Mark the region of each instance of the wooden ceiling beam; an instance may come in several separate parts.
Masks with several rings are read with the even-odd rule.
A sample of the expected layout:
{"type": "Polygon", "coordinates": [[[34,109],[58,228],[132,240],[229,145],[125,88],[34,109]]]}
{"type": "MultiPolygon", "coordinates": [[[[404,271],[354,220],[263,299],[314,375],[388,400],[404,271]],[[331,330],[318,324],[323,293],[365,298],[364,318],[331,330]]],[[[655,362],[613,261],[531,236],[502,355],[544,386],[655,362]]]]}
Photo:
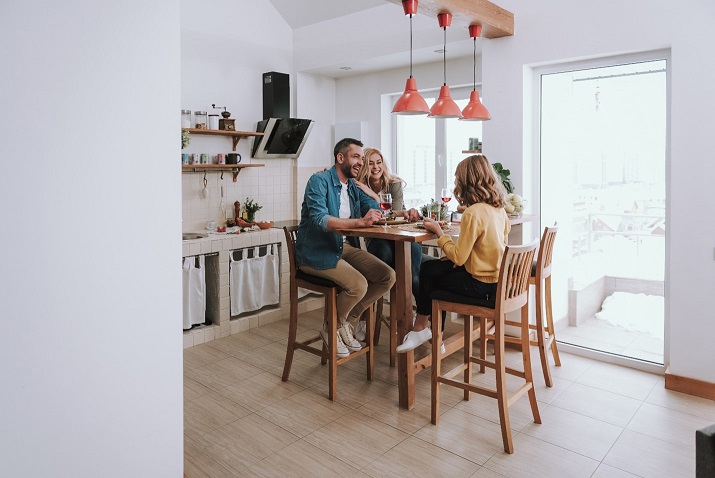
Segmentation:
{"type": "MultiPolygon", "coordinates": [[[[467,28],[471,24],[482,24],[482,38],[496,38],[514,35],[514,14],[487,0],[419,0],[418,9],[418,14],[425,14],[436,19],[438,14],[442,12],[450,12],[453,16],[452,27],[460,27],[467,28]]],[[[390,2],[402,6],[402,0],[389,0],[390,2]]]]}

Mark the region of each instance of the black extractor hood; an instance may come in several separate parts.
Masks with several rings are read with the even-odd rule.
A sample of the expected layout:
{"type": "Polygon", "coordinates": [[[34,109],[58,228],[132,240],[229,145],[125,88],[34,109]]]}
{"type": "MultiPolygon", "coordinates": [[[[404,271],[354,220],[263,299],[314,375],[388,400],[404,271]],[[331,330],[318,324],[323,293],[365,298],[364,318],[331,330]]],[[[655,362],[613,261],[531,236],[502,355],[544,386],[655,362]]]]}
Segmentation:
{"type": "Polygon", "coordinates": [[[260,159],[287,158],[298,158],[305,144],[307,138],[313,126],[314,121],[305,119],[289,118],[270,118],[258,122],[256,131],[264,133],[262,137],[254,137],[252,157],[260,159]]]}
{"type": "Polygon", "coordinates": [[[304,146],[308,136],[315,122],[309,119],[289,118],[290,112],[289,106],[290,100],[288,75],[284,73],[270,72],[263,74],[263,101],[264,119],[257,124],[256,131],[264,134],[253,139],[252,157],[260,159],[287,158],[298,158],[304,146]]]}

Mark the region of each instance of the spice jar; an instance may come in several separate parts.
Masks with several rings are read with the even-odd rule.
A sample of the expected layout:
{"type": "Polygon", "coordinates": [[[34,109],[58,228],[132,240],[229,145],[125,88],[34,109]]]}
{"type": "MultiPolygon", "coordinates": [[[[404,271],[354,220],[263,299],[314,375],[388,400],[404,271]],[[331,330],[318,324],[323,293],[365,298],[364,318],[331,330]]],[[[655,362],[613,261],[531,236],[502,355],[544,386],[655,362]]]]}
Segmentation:
{"type": "Polygon", "coordinates": [[[182,108],[181,113],[181,127],[184,128],[191,128],[191,110],[183,110],[182,108]]]}
{"type": "Polygon", "coordinates": [[[208,125],[207,118],[207,111],[194,111],[194,124],[196,129],[207,129],[208,125]]]}

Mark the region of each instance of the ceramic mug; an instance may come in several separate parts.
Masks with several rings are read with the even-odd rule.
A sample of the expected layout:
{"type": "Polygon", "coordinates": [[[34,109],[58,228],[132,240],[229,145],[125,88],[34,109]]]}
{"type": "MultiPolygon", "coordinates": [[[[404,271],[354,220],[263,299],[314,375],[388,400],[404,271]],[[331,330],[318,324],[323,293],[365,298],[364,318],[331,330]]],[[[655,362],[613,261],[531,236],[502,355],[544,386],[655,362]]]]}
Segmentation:
{"type": "Polygon", "coordinates": [[[237,164],[241,162],[241,155],[238,153],[229,153],[227,154],[226,155],[226,164],[237,164]]]}
{"type": "Polygon", "coordinates": [[[206,222],[206,229],[210,231],[215,231],[217,228],[217,222],[214,220],[210,220],[206,222]]]}

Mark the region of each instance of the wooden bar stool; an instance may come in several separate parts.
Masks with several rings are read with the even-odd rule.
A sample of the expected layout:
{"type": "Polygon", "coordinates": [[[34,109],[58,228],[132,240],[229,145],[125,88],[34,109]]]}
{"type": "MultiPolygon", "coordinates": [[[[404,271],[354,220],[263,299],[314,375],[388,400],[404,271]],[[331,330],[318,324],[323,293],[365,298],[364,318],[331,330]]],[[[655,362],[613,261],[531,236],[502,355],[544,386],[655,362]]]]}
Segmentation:
{"type": "Polygon", "coordinates": [[[534,422],[541,423],[540,415],[534,389],[529,348],[528,294],[530,273],[537,243],[521,246],[507,246],[502,258],[494,304],[443,291],[432,292],[433,339],[432,343],[431,422],[436,425],[439,419],[440,383],[464,389],[464,399],[469,400],[472,392],[497,399],[504,449],[508,453],[513,453],[513,448],[508,408],[521,396],[528,394],[534,422]],[[442,311],[455,312],[464,315],[463,363],[446,372],[441,371],[442,356],[439,351],[442,341],[442,327],[440,317],[442,311]],[[508,312],[521,311],[521,348],[524,370],[517,370],[506,366],[504,361],[505,345],[505,322],[508,312]],[[495,389],[471,383],[472,363],[479,364],[482,374],[487,367],[495,370],[496,378],[495,389]],[[478,356],[473,355],[472,333],[474,317],[480,319],[480,350],[478,356]],[[506,373],[525,379],[524,384],[512,394],[508,394],[506,384],[506,373]],[[494,363],[486,359],[486,342],[493,339],[495,354],[494,363]],[[453,379],[462,371],[464,380],[453,379]]]}
{"type": "Polygon", "coordinates": [[[297,268],[295,256],[295,243],[297,235],[298,226],[285,226],[284,231],[290,266],[290,304],[289,333],[282,381],[288,381],[295,349],[300,349],[321,357],[321,364],[329,364],[329,400],[337,400],[337,366],[366,354],[367,362],[367,379],[371,381],[374,370],[373,339],[373,310],[370,306],[366,311],[366,345],[360,351],[351,353],[348,357],[341,358],[337,357],[337,295],[341,290],[339,286],[332,281],[305,273],[297,268]],[[302,341],[296,341],[298,322],[298,287],[324,294],[325,299],[324,310],[324,320],[328,325],[328,345],[326,345],[319,334],[302,341]],[[317,342],[321,342],[322,348],[312,345],[317,342]]]}
{"type": "Polygon", "coordinates": [[[531,345],[538,345],[545,382],[548,387],[552,387],[553,383],[548,362],[547,349],[551,350],[556,366],[561,366],[555,335],[555,330],[553,321],[551,281],[551,274],[554,243],[558,227],[555,222],[554,226],[545,227],[540,244],[537,259],[530,276],[529,283],[535,287],[536,324],[531,324],[530,329],[536,330],[537,340],[531,341],[531,345]],[[546,314],[546,321],[544,321],[544,307],[546,314]]]}
{"type": "MultiPolygon", "coordinates": [[[[378,346],[383,322],[387,329],[389,334],[389,359],[390,367],[394,367],[396,364],[397,355],[396,351],[397,343],[397,319],[394,307],[390,306],[390,312],[388,316],[383,316],[384,302],[384,298],[381,297],[376,303],[376,313],[374,339],[374,345],[378,346]]],[[[396,300],[395,294],[396,290],[394,286],[390,289],[390,304],[394,304],[396,300]]]]}

